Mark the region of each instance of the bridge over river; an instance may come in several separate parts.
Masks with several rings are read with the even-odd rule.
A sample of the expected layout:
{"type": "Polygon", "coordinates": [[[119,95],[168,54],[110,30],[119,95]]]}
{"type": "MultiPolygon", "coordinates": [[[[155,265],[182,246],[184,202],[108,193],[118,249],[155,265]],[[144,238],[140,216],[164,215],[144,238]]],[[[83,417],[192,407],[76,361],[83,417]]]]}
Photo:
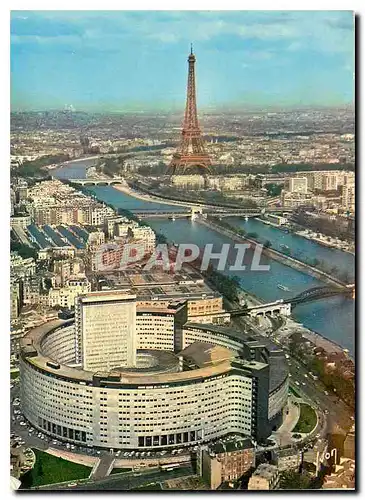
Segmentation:
{"type": "Polygon", "coordinates": [[[254,317],[262,315],[268,315],[281,314],[287,316],[291,314],[291,309],[298,305],[303,303],[327,298],[339,295],[348,296],[352,296],[354,299],[355,293],[355,284],[351,284],[343,287],[335,287],[323,286],[310,288],[292,298],[286,299],[282,299],[269,303],[257,305],[258,306],[240,308],[229,311],[232,317],[245,315],[254,317]]]}

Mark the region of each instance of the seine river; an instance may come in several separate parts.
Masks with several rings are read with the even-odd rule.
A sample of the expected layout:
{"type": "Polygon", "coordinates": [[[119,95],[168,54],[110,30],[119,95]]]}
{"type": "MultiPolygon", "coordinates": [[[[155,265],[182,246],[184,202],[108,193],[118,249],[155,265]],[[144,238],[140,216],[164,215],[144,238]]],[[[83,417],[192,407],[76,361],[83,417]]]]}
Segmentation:
{"type": "MultiPolygon", "coordinates": [[[[344,297],[335,297],[296,306],[292,316],[306,327],[334,341],[350,351],[353,356],[355,351],[355,301],[344,297]]],[[[264,301],[271,301],[283,298],[289,298],[309,288],[324,285],[321,281],[302,272],[263,256],[260,263],[270,265],[270,271],[251,271],[248,265],[245,271],[225,272],[239,277],[242,288],[253,294],[264,301]],[[291,290],[286,292],[278,288],[278,283],[291,290]]],[[[330,268],[336,266],[339,272],[346,272],[352,280],[354,273],[354,256],[348,253],[324,247],[316,243],[296,235],[284,232],[274,227],[268,226],[256,219],[245,220],[238,218],[228,218],[229,223],[243,228],[250,232],[255,232],[262,241],[271,240],[273,248],[280,250],[280,245],[287,245],[290,249],[291,255],[299,259],[303,257],[315,258],[329,263],[330,268]]],[[[213,243],[213,251],[220,251],[224,243],[234,243],[230,239],[196,222],[185,219],[178,219],[174,221],[161,219],[146,220],[156,231],[165,235],[169,240],[178,243],[194,243],[202,247],[208,243],[213,243]]],[[[136,199],[108,186],[88,187],[89,192],[95,195],[98,199],[110,204],[117,208],[123,208],[131,211],[151,209],[158,210],[181,210],[179,207],[136,199]]],[[[95,162],[92,160],[83,160],[54,172],[54,176],[66,178],[85,178],[85,167],[95,162]]],[[[229,252],[228,265],[234,263],[235,252],[229,252]]],[[[252,255],[248,251],[245,262],[249,262],[252,255]]]]}

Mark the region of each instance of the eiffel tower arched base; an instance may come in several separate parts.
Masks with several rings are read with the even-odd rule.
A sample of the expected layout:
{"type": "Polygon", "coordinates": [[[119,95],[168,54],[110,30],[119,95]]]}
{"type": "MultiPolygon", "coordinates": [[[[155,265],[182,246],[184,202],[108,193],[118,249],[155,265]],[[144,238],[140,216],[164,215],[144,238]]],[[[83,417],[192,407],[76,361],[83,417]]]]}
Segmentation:
{"type": "Polygon", "coordinates": [[[171,176],[176,175],[190,175],[197,174],[205,176],[209,175],[210,173],[211,162],[209,157],[203,157],[199,160],[194,158],[193,162],[189,157],[188,159],[180,158],[173,159],[167,168],[167,174],[171,176]]]}

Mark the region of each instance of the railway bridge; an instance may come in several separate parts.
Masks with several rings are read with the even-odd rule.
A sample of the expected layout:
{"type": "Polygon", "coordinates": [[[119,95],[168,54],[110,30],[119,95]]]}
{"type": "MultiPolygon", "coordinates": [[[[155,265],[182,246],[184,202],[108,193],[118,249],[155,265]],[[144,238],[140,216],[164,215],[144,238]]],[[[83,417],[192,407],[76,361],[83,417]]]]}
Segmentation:
{"type": "Polygon", "coordinates": [[[321,286],[308,289],[292,298],[286,299],[280,299],[276,301],[251,307],[245,307],[229,311],[232,317],[239,316],[248,316],[252,317],[265,316],[273,316],[278,314],[286,316],[290,315],[293,308],[299,304],[340,295],[355,298],[355,284],[350,284],[350,285],[339,287],[321,286]]]}
{"type": "Polygon", "coordinates": [[[324,286],[314,287],[307,290],[290,299],[286,299],[284,303],[291,304],[292,308],[299,304],[316,300],[318,300],[340,295],[352,297],[355,298],[355,284],[351,284],[343,287],[336,287],[324,286]]]}

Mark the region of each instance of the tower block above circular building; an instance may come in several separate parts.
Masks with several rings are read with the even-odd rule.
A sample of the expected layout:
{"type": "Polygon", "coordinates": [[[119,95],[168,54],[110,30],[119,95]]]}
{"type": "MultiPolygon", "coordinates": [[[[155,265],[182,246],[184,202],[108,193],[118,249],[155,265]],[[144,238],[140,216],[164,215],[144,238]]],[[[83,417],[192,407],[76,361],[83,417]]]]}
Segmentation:
{"type": "Polygon", "coordinates": [[[136,296],[129,294],[124,291],[100,291],[78,296],[76,300],[75,315],[76,351],[76,362],[81,363],[84,370],[110,370],[117,366],[132,367],[136,366],[136,334],[135,330],[136,316],[136,296]]]}

